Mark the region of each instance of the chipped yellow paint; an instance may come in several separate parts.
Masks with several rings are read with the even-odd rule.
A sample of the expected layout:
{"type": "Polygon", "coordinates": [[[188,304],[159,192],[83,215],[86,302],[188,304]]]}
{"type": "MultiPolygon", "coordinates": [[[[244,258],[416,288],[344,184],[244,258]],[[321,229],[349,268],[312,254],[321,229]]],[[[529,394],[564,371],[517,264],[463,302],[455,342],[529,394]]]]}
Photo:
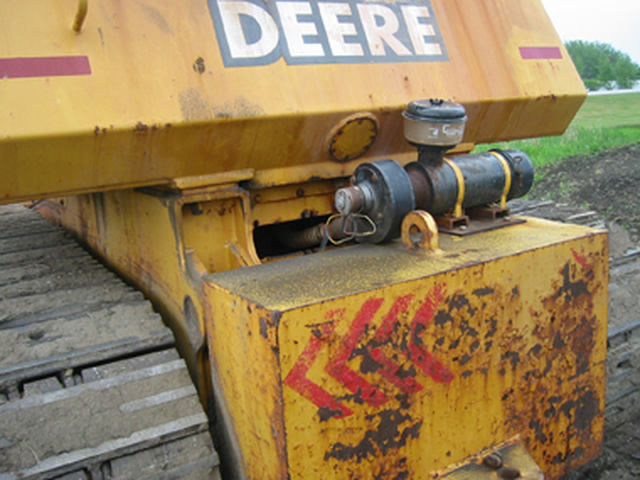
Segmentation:
{"type": "Polygon", "coordinates": [[[216,320],[208,333],[218,370],[225,373],[223,383],[235,400],[229,408],[242,446],[254,458],[265,454],[258,418],[248,413],[262,407],[264,421],[284,429],[287,450],[277,455],[287,461],[290,478],[364,478],[403,475],[413,479],[430,478],[429,474],[518,434],[548,479],[558,478],[599,454],[603,425],[607,298],[607,257],[606,234],[588,229],[530,220],[525,224],[457,240],[443,234],[441,254],[415,253],[393,246],[362,246],[207,276],[206,285],[216,299],[216,320]],[[255,341],[268,344],[271,350],[256,367],[255,341]],[[250,356],[242,361],[233,351],[238,350],[250,356]],[[268,407],[253,405],[258,396],[268,407]],[[237,382],[238,376],[246,376],[247,382],[237,382]],[[266,390],[276,397],[263,397],[266,390]]]}
{"type": "MultiPolygon", "coordinates": [[[[251,169],[258,173],[279,168],[300,169],[300,176],[332,178],[339,169],[348,177],[357,164],[335,167],[325,142],[333,127],[346,116],[369,111],[379,120],[378,137],[367,154],[370,158],[401,158],[413,149],[403,140],[401,112],[412,99],[438,97],[455,100],[466,106],[469,119],[464,140],[467,144],[563,133],[582,102],[586,91],[539,0],[496,0],[471,4],[465,0],[432,0],[433,14],[438,21],[449,60],[434,62],[335,64],[288,66],[283,59],[258,67],[224,68],[208,4],[205,0],[124,2],[105,0],[92,6],[79,35],[68,28],[77,6],[73,1],[43,0],[26,7],[22,0],[0,1],[0,59],[78,56],[88,62],[90,74],[25,78],[0,78],[0,203],[68,194],[168,183],[174,178],[200,176],[251,169]],[[522,59],[520,47],[550,47],[558,49],[561,59],[522,59]]],[[[357,147],[344,145],[348,157],[357,147]]]]}

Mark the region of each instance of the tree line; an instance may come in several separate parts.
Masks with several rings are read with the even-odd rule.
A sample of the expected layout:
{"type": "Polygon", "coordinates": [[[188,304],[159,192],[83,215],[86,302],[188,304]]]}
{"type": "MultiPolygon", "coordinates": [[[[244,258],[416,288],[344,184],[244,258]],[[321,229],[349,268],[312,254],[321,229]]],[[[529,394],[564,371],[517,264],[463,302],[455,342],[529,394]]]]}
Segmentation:
{"type": "Polygon", "coordinates": [[[640,78],[640,66],[632,61],[629,55],[620,51],[605,43],[576,40],[564,43],[587,89],[591,91],[603,89],[611,90],[616,88],[623,89],[632,88],[640,78]]]}

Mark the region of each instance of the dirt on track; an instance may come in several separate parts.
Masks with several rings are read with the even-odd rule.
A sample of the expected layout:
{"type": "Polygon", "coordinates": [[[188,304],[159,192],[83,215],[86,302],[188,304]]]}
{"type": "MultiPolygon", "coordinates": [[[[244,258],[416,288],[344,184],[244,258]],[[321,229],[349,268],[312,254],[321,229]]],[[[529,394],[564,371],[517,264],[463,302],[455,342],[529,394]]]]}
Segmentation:
{"type": "Polygon", "coordinates": [[[608,223],[613,222],[624,227],[636,244],[640,239],[640,143],[605,151],[598,154],[571,157],[557,164],[540,169],[529,196],[533,199],[543,199],[583,206],[600,214],[608,223]]]}

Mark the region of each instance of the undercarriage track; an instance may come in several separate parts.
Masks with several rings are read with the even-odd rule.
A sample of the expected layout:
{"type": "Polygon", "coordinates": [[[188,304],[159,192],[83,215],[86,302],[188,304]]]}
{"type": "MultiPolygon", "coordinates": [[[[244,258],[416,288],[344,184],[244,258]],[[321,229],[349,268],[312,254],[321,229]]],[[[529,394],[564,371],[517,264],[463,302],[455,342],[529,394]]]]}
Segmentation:
{"type": "MultiPolygon", "coordinates": [[[[0,480],[17,478],[97,479],[128,479],[219,478],[218,459],[209,436],[206,419],[185,366],[174,347],[172,334],[140,293],[133,290],[86,253],[68,235],[21,205],[0,206],[0,480]]],[[[606,440],[602,458],[566,479],[601,478],[635,478],[636,470],[640,476],[640,461],[636,449],[640,439],[640,320],[622,316],[619,310],[633,316],[640,308],[628,305],[618,310],[617,286],[637,280],[640,291],[640,248],[612,258],[611,264],[606,440]]],[[[512,213],[601,227],[606,225],[595,212],[551,202],[512,201],[512,213]]]]}
{"type": "Polygon", "coordinates": [[[208,430],[208,423],[184,362],[176,351],[172,334],[142,295],[125,284],[88,254],[60,229],[21,205],[0,206],[0,479],[60,479],[69,480],[219,478],[218,461],[208,430]]]}

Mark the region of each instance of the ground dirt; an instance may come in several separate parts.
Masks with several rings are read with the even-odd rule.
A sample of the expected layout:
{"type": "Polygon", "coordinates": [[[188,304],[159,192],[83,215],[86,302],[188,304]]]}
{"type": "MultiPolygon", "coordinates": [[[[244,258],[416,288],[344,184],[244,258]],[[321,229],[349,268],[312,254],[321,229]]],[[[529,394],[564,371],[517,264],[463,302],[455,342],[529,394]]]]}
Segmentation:
{"type": "MultiPolygon", "coordinates": [[[[601,152],[597,154],[576,156],[539,170],[529,197],[531,201],[553,201],[553,206],[545,216],[552,216],[558,209],[580,206],[584,212],[598,218],[602,225],[609,229],[611,258],[609,328],[610,335],[609,356],[619,354],[611,344],[611,329],[622,328],[631,324],[637,324],[640,317],[640,230],[640,143],[601,152]]],[[[608,402],[604,449],[600,458],[563,480],[587,480],[640,479],[640,400],[637,389],[640,379],[638,344],[638,329],[633,334],[636,338],[626,339],[625,352],[611,365],[611,357],[608,363],[609,385],[617,373],[617,367],[626,367],[626,389],[636,393],[627,395],[624,420],[617,418],[610,411],[611,384],[608,388],[608,402]],[[635,342],[634,347],[628,340],[635,342]]]]}
{"type": "Polygon", "coordinates": [[[577,204],[597,212],[605,218],[607,222],[613,222],[624,227],[636,243],[640,240],[640,196],[638,190],[640,186],[640,143],[609,150],[595,155],[581,155],[569,158],[557,164],[540,169],[529,196],[535,199],[544,199],[577,204]]]}

